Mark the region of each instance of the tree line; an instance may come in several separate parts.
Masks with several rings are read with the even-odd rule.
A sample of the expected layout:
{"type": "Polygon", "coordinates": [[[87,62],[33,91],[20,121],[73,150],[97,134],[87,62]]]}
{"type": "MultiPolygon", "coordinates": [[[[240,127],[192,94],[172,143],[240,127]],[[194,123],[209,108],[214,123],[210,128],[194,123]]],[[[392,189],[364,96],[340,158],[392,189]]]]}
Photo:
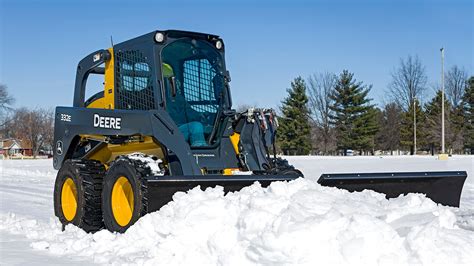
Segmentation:
{"type": "Polygon", "coordinates": [[[28,108],[24,107],[16,109],[12,107],[15,100],[8,92],[7,86],[3,84],[0,84],[0,139],[11,139],[11,138],[20,140],[31,149],[34,157],[38,156],[41,151],[50,153],[54,145],[54,115],[53,110],[42,108],[28,108]]]}
{"type": "MultiPolygon", "coordinates": [[[[280,127],[278,133],[278,148],[285,154],[316,154],[325,155],[346,154],[351,150],[360,154],[374,154],[376,150],[392,154],[397,151],[410,152],[423,151],[435,154],[441,150],[441,106],[442,96],[439,84],[430,87],[436,92],[433,98],[425,99],[429,87],[425,68],[417,57],[410,56],[400,60],[400,64],[391,74],[391,81],[387,88],[388,101],[381,108],[375,105],[369,95],[372,86],[356,79],[354,73],[344,70],[338,74],[326,72],[314,74],[307,78],[297,77],[291,83],[291,87],[287,89],[288,95],[282,102],[279,115],[280,127]],[[414,129],[416,129],[416,146],[414,140],[414,129]]],[[[446,72],[445,95],[445,138],[446,150],[450,153],[467,153],[474,154],[474,75],[469,78],[466,69],[454,66],[446,72]]],[[[54,114],[52,110],[40,108],[13,108],[14,98],[9,94],[6,85],[0,84],[0,138],[14,138],[26,141],[31,147],[35,157],[42,150],[51,151],[53,146],[53,135],[54,114]]]]}
{"type": "MultiPolygon", "coordinates": [[[[425,68],[417,56],[400,59],[400,65],[391,72],[391,81],[386,90],[388,101],[378,108],[368,96],[372,86],[356,79],[353,73],[347,70],[337,74],[327,72],[314,74],[306,79],[296,77],[287,91],[289,95],[283,100],[280,109],[280,127],[278,133],[278,145],[283,154],[297,154],[304,155],[310,153],[324,155],[346,154],[350,151],[360,154],[373,154],[377,151],[390,154],[397,152],[409,153],[422,152],[434,154],[441,151],[441,109],[442,95],[440,85],[432,85],[431,89],[436,92],[433,98],[425,99],[429,88],[425,68]],[[416,143],[414,134],[416,128],[416,143]]],[[[474,119],[473,115],[474,95],[474,75],[469,78],[466,69],[454,66],[445,73],[445,146],[447,152],[460,154],[467,153],[474,154],[474,119]]]]}

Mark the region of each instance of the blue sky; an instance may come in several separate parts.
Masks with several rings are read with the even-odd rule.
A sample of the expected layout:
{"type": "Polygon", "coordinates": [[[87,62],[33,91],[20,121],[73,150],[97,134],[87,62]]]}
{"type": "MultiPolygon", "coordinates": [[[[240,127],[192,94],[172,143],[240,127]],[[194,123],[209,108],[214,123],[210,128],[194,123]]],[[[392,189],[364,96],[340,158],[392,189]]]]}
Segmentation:
{"type": "Polygon", "coordinates": [[[111,34],[116,43],[158,29],[177,29],[213,33],[221,36],[226,44],[226,61],[232,77],[231,87],[235,105],[246,103],[267,107],[276,107],[285,95],[292,79],[300,75],[306,79],[311,73],[328,71],[339,73],[345,68],[354,73],[357,79],[373,86],[371,97],[380,105],[386,100],[385,91],[390,79],[390,73],[398,65],[400,58],[417,54],[426,68],[430,85],[439,82],[440,64],[439,48],[444,46],[446,50],[446,68],[455,64],[465,67],[470,75],[474,75],[474,10],[473,1],[289,1],[126,1],[45,1],[0,0],[0,83],[6,84],[16,100],[15,106],[52,107],[59,105],[71,105],[73,92],[76,65],[84,56],[95,50],[109,47],[111,34]]]}

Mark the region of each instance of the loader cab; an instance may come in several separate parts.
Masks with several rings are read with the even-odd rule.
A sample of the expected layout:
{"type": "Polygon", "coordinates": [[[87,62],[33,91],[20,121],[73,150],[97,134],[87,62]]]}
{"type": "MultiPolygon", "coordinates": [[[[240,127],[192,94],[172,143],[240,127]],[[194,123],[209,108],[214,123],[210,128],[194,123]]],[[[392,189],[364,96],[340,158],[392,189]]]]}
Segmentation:
{"type": "Polygon", "coordinates": [[[231,102],[228,84],[230,78],[225,66],[224,46],[222,41],[218,36],[200,33],[169,30],[153,32],[115,45],[110,49],[98,51],[89,55],[80,62],[76,79],[76,89],[74,101],[74,105],[78,107],[135,110],[166,110],[192,148],[210,148],[217,147],[223,127],[222,114],[231,107],[231,102]],[[85,86],[89,74],[95,74],[104,75],[104,90],[85,100],[85,86]]]}
{"type": "Polygon", "coordinates": [[[184,38],[175,41],[165,46],[161,52],[162,72],[162,79],[165,98],[165,108],[180,130],[184,134],[185,138],[192,147],[205,147],[212,146],[217,140],[216,133],[219,129],[219,119],[223,110],[228,105],[225,99],[225,93],[226,87],[223,60],[217,49],[204,40],[198,40],[190,38],[184,38]]]}

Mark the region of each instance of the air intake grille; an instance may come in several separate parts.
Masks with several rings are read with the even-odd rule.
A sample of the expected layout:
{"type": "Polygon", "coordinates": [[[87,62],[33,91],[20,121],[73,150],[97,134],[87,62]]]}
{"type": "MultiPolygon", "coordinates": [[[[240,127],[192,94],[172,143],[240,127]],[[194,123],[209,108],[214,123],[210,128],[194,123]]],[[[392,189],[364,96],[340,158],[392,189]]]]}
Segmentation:
{"type": "Polygon", "coordinates": [[[127,51],[120,51],[116,53],[116,81],[117,103],[117,109],[148,110],[155,108],[154,89],[152,83],[152,72],[150,67],[142,53],[136,50],[131,50],[127,51]]]}
{"type": "Polygon", "coordinates": [[[184,95],[188,103],[190,103],[193,109],[199,112],[207,112],[216,113],[218,106],[216,103],[216,99],[213,81],[213,79],[216,75],[216,73],[207,59],[199,59],[197,60],[193,60],[185,61],[184,66],[184,95]]]}

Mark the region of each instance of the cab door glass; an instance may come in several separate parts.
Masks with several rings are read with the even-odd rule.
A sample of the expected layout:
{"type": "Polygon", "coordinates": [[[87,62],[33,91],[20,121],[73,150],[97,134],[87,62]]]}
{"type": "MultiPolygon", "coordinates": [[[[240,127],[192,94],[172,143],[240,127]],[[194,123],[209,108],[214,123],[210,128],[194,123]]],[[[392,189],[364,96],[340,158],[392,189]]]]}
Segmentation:
{"type": "Polygon", "coordinates": [[[166,106],[167,110],[190,145],[195,147],[211,146],[216,140],[211,140],[211,137],[218,126],[217,119],[223,103],[224,80],[222,62],[220,55],[214,48],[204,41],[199,41],[188,39],[184,39],[173,42],[162,50],[162,70],[166,99],[166,106]]]}

